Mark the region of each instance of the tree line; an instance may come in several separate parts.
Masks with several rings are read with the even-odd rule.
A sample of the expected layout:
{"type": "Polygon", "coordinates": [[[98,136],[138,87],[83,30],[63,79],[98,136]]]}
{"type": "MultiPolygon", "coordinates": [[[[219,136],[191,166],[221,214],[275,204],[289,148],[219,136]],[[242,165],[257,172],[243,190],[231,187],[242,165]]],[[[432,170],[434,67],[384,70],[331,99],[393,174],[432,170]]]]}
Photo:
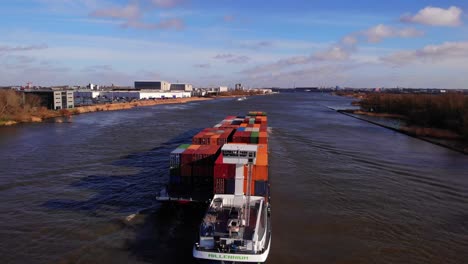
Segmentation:
{"type": "Polygon", "coordinates": [[[456,93],[450,93],[437,95],[415,94],[397,94],[375,93],[369,93],[360,101],[360,105],[363,110],[370,112],[396,114],[404,116],[408,124],[418,126],[434,128],[447,129],[455,132],[461,135],[468,140],[468,96],[456,93]]]}
{"type": "Polygon", "coordinates": [[[32,116],[36,116],[42,118],[47,117],[49,110],[41,106],[41,98],[35,95],[22,93],[13,90],[5,89],[0,91],[0,121],[17,121],[21,122],[30,120],[32,116]]]}

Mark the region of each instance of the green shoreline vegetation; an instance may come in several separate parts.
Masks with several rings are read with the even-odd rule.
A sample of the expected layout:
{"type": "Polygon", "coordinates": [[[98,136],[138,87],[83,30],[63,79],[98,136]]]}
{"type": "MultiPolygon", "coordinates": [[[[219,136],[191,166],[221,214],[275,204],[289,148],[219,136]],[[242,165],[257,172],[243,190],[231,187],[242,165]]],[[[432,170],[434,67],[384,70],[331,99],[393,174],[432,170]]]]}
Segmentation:
{"type": "Polygon", "coordinates": [[[341,91],[335,95],[358,98],[358,101],[353,101],[352,105],[361,107],[359,110],[338,110],[338,112],[393,130],[463,153],[468,155],[468,96],[461,93],[451,92],[444,94],[403,94],[393,93],[341,91]],[[380,118],[385,119],[391,122],[379,121],[380,118]]]}
{"type": "Polygon", "coordinates": [[[455,133],[465,140],[468,140],[468,96],[456,93],[451,93],[435,95],[425,94],[397,94],[375,93],[369,93],[359,103],[362,110],[369,113],[389,114],[401,116],[409,127],[413,126],[427,128],[431,128],[448,130],[455,133]]]}

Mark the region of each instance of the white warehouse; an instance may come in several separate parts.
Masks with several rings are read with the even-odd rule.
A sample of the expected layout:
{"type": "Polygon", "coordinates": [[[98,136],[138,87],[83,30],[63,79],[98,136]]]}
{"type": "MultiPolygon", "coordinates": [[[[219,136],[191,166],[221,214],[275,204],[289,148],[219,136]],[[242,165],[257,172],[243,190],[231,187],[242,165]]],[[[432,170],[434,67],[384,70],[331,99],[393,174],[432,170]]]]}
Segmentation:
{"type": "Polygon", "coordinates": [[[139,100],[140,99],[153,99],[176,98],[184,98],[191,97],[191,93],[183,91],[169,91],[149,90],[143,90],[139,91],[104,91],[100,92],[100,96],[104,96],[108,98],[118,98],[135,99],[139,100]]]}

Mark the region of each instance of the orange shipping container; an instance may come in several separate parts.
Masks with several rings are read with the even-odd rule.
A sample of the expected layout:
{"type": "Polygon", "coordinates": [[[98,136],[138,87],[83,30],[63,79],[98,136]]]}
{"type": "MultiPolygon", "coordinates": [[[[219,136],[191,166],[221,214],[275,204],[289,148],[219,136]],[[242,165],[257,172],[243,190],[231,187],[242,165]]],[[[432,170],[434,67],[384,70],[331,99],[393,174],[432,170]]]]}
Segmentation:
{"type": "Polygon", "coordinates": [[[210,145],[218,145],[218,139],[219,139],[221,135],[219,134],[211,136],[210,141],[210,145]]]}
{"type": "Polygon", "coordinates": [[[267,144],[268,142],[268,137],[267,132],[259,132],[259,143],[262,144],[267,144]]]}
{"type": "MultiPolygon", "coordinates": [[[[256,181],[257,180],[266,181],[269,179],[268,176],[268,165],[253,165],[252,168],[252,180],[256,181]]],[[[246,166],[244,166],[244,179],[247,179],[248,177],[248,167],[246,166]]]]}

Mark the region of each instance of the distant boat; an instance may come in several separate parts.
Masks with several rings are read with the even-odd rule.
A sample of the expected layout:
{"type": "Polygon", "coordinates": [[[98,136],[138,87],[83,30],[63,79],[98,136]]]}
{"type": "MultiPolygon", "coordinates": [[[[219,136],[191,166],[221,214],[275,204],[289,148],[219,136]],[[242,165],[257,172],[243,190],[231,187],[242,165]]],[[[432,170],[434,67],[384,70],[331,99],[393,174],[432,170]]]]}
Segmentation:
{"type": "Polygon", "coordinates": [[[311,90],[310,89],[306,89],[305,92],[310,92],[311,90]]]}
{"type": "Polygon", "coordinates": [[[237,98],[237,101],[242,101],[247,99],[248,98],[244,96],[244,97],[237,98]]]}

